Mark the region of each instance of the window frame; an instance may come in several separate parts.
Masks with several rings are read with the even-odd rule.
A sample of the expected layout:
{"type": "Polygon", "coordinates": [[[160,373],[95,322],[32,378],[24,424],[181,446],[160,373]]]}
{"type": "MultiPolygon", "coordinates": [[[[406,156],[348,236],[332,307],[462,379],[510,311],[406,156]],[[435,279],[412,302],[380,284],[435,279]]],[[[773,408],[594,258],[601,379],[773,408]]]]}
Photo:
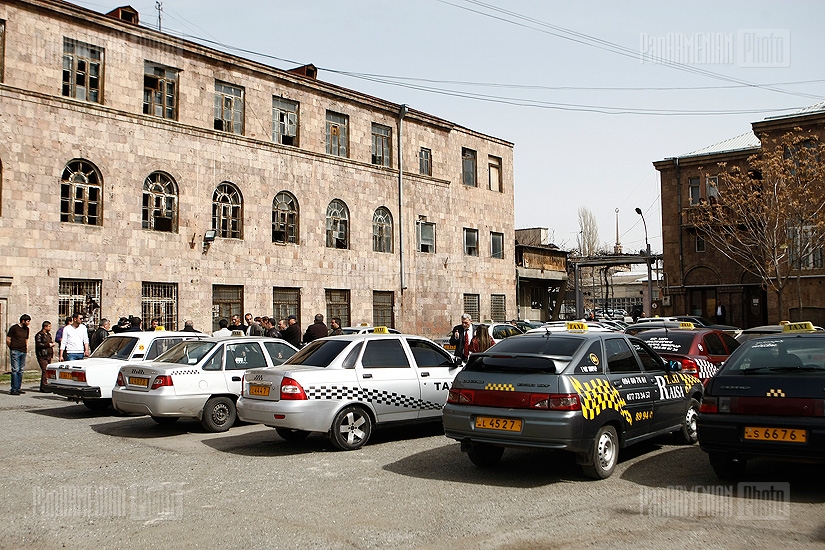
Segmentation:
{"type": "Polygon", "coordinates": [[[463,228],[464,256],[473,256],[478,257],[479,253],[479,233],[478,229],[468,228],[463,228]]]}
{"type": "Polygon", "coordinates": [[[143,113],[150,116],[171,120],[178,120],[178,77],[180,73],[179,69],[168,67],[148,61],[144,61],[143,113]],[[148,78],[156,78],[157,86],[153,88],[146,85],[148,78]],[[162,99],[160,104],[156,101],[160,95],[162,99]],[[160,108],[160,114],[156,113],[160,108]],[[163,71],[162,75],[157,73],[163,71]],[[171,106],[169,103],[171,97],[171,106]]]}
{"type": "Polygon", "coordinates": [[[178,298],[178,284],[165,282],[153,282],[141,281],[141,314],[145,323],[148,324],[150,319],[158,317],[161,319],[161,324],[165,329],[170,331],[177,330],[179,305],[178,298]]]}
{"type": "Polygon", "coordinates": [[[344,201],[340,199],[333,199],[327,207],[326,216],[325,246],[328,248],[339,249],[350,249],[350,244],[349,209],[344,201]]]}
{"type": "Polygon", "coordinates": [[[373,122],[371,126],[372,145],[371,146],[371,164],[390,168],[392,163],[391,144],[392,131],[391,127],[373,122]]]}
{"type": "Polygon", "coordinates": [[[701,184],[700,179],[697,175],[696,177],[688,177],[689,205],[698,205],[701,200],[701,184]]]}
{"type": "Polygon", "coordinates": [[[212,205],[212,224],[211,228],[217,232],[216,237],[243,240],[243,197],[239,189],[233,182],[223,181],[213,190],[212,205]],[[221,199],[225,197],[226,201],[221,199]]]}
{"type": "Polygon", "coordinates": [[[273,199],[272,212],[272,242],[278,244],[299,244],[300,215],[298,202],[296,197],[288,191],[282,190],[276,194],[273,199]],[[283,233],[283,239],[278,239],[275,233],[283,233]],[[281,205],[286,205],[288,208],[281,208],[281,205]],[[279,200],[279,198],[284,199],[288,200],[279,200]]]}
{"type": "Polygon", "coordinates": [[[349,122],[349,116],[329,110],[326,110],[326,154],[338,157],[349,158],[349,134],[348,130],[349,122]]]}
{"type": "Polygon", "coordinates": [[[373,326],[385,326],[389,328],[395,328],[394,316],[395,294],[393,291],[383,291],[373,290],[373,326]]]}
{"type": "Polygon", "coordinates": [[[477,187],[477,151],[469,148],[462,147],[461,153],[462,155],[462,183],[467,186],[477,187]]]}
{"type": "Polygon", "coordinates": [[[504,233],[500,232],[496,232],[490,231],[491,251],[491,258],[496,259],[504,259],[504,233]],[[500,241],[500,246],[497,254],[496,249],[496,240],[500,241]]]}
{"type": "Polygon", "coordinates": [[[245,115],[245,89],[246,88],[215,79],[214,114],[214,128],[215,130],[237,135],[244,135],[245,115]],[[229,119],[226,118],[227,108],[227,100],[231,100],[231,105],[228,110],[232,113],[229,119]],[[227,123],[231,126],[228,130],[227,123]],[[236,121],[236,115],[240,120],[236,121]],[[240,104],[240,108],[236,107],[240,104]]]}
{"type": "Polygon", "coordinates": [[[429,222],[425,220],[418,220],[416,223],[416,229],[417,251],[423,253],[432,254],[436,254],[436,224],[433,222],[429,222]],[[431,239],[427,235],[427,243],[424,239],[424,228],[433,235],[431,239]],[[424,247],[432,248],[425,250],[424,247]]]}
{"type": "Polygon", "coordinates": [[[481,319],[480,306],[480,294],[473,294],[467,293],[463,295],[463,311],[471,316],[471,318],[477,321],[481,319]]]}
{"type": "Polygon", "coordinates": [[[503,185],[502,162],[502,158],[491,155],[488,155],[488,189],[497,192],[502,193],[504,192],[503,185]],[[497,183],[494,188],[494,171],[497,175],[497,183]]]}
{"type": "Polygon", "coordinates": [[[419,153],[419,173],[423,175],[432,176],[432,152],[430,148],[421,147],[419,153]]]}
{"type": "Polygon", "coordinates": [[[173,177],[164,171],[154,171],[148,175],[144,181],[142,197],[142,229],[170,233],[178,233],[179,197],[178,187],[173,177]],[[157,228],[157,219],[169,219],[169,230],[157,228]],[[170,215],[162,216],[150,215],[160,210],[170,215]],[[163,206],[158,206],[158,201],[162,201],[163,206]]]}
{"type": "Polygon", "coordinates": [[[696,234],[695,239],[695,252],[700,253],[706,252],[706,241],[704,237],[700,234],[696,234]]]}
{"type": "Polygon", "coordinates": [[[0,83],[4,83],[5,63],[5,31],[6,21],[0,18],[0,83]]]}
{"type": "Polygon", "coordinates": [[[374,211],[373,220],[373,251],[381,253],[393,253],[393,221],[391,212],[387,207],[381,206],[374,211]]]}
{"type": "Polygon", "coordinates": [[[103,180],[100,172],[94,164],[84,159],[76,158],[68,162],[65,166],[61,177],[60,212],[60,222],[65,223],[73,223],[82,225],[97,226],[103,226],[103,180]],[[78,214],[78,204],[83,204],[82,212],[78,214]],[[90,213],[92,205],[95,205],[96,214],[90,213]],[[83,193],[83,197],[78,197],[79,190],[83,193]],[[91,218],[95,219],[94,223],[88,222],[91,218]],[[88,166],[88,170],[83,169],[84,165],[88,166]],[[78,182],[76,178],[83,178],[78,182]]]}
{"type": "Polygon", "coordinates": [[[349,289],[325,289],[325,302],[326,316],[327,320],[337,317],[341,319],[341,327],[351,326],[351,294],[349,289]]]}
{"type": "Polygon", "coordinates": [[[101,47],[63,36],[63,45],[61,92],[62,96],[92,103],[103,104],[104,85],[104,71],[105,49],[101,47]],[[79,75],[85,75],[84,81],[86,85],[78,87],[78,81],[79,75]],[[83,97],[78,97],[78,89],[84,89],[83,97]],[[93,87],[91,81],[97,79],[97,86],[93,87]],[[96,93],[96,99],[89,98],[96,93]],[[91,70],[96,67],[96,74],[91,70]],[[96,53],[98,58],[93,58],[96,53]]]}
{"type": "Polygon", "coordinates": [[[299,127],[299,118],[300,102],[278,96],[273,95],[272,102],[272,141],[278,144],[295,147],[299,146],[299,139],[298,135],[299,127]]]}

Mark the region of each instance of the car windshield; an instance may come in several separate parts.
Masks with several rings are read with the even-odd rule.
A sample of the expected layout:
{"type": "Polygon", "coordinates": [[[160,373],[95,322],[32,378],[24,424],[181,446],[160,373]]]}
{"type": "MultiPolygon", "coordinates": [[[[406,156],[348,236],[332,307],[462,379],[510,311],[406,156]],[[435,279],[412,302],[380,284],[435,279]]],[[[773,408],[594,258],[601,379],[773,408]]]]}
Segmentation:
{"type": "Polygon", "coordinates": [[[695,336],[691,333],[670,332],[666,334],[648,331],[637,335],[638,338],[644,341],[654,350],[661,353],[665,353],[688,354],[695,336]]]}
{"type": "Polygon", "coordinates": [[[556,334],[540,336],[532,336],[527,337],[517,336],[500,341],[492,349],[496,354],[509,353],[515,353],[536,354],[566,357],[572,357],[578,349],[586,340],[580,337],[574,337],[556,334]]]}
{"type": "Polygon", "coordinates": [[[346,335],[349,334],[357,334],[363,329],[357,328],[347,327],[349,328],[344,328],[342,329],[342,333],[346,335]]]}
{"type": "Polygon", "coordinates": [[[215,342],[203,341],[186,341],[178,344],[157,358],[155,362],[182,364],[186,364],[191,365],[196,364],[217,345],[215,342]]]}
{"type": "Polygon", "coordinates": [[[286,361],[285,364],[292,365],[298,365],[313,366],[325,368],[330,365],[341,352],[349,346],[351,342],[348,340],[336,340],[317,340],[312,342],[286,361]]]}
{"type": "Polygon", "coordinates": [[[138,337],[116,336],[108,336],[94,351],[90,357],[123,360],[128,360],[138,340],[138,337]]]}
{"type": "Polygon", "coordinates": [[[788,336],[790,337],[768,337],[750,340],[741,346],[724,365],[722,373],[727,374],[760,374],[782,372],[825,372],[825,338],[807,338],[788,336]]]}

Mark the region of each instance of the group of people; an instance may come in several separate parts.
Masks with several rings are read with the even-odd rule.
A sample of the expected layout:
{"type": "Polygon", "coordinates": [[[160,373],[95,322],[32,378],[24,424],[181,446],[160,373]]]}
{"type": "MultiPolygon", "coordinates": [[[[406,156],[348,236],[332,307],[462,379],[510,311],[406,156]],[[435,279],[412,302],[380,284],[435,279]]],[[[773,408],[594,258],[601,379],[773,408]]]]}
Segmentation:
{"type": "Polygon", "coordinates": [[[283,339],[295,347],[298,348],[316,339],[330,335],[342,334],[340,318],[335,317],[331,319],[331,330],[324,322],[324,316],[320,313],[316,315],[313,322],[302,336],[296,315],[289,315],[285,318],[277,320],[273,318],[264,316],[255,318],[251,313],[246,313],[244,317],[245,323],[241,321],[240,315],[233,315],[229,321],[222,319],[218,323],[219,329],[213,332],[212,336],[230,336],[236,331],[240,331],[249,336],[264,336],[283,339]]]}
{"type": "Polygon", "coordinates": [[[449,344],[455,346],[455,355],[459,357],[466,363],[472,353],[480,353],[485,351],[490,347],[496,343],[490,334],[488,325],[483,324],[473,325],[471,315],[464,313],[461,317],[461,324],[454,327],[450,338],[449,344]]]}

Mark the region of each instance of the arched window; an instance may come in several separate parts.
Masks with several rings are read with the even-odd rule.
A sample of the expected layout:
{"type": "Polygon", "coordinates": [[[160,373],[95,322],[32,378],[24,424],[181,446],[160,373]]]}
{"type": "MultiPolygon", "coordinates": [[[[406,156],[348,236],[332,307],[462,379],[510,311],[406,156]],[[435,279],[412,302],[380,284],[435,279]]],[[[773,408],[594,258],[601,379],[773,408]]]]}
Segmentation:
{"type": "Polygon", "coordinates": [[[142,228],[167,232],[177,232],[178,208],[178,190],[175,181],[168,173],[157,171],[150,174],[144,182],[143,189],[142,218],[142,228]]]}
{"type": "Polygon", "coordinates": [[[61,222],[66,222],[98,226],[102,224],[102,179],[98,170],[92,163],[82,159],[74,159],[68,163],[64,169],[61,179],[61,222]]]}
{"type": "Polygon", "coordinates": [[[230,182],[222,182],[215,190],[213,194],[212,225],[212,229],[217,230],[217,236],[223,238],[231,238],[242,239],[242,212],[243,200],[240,192],[236,186],[230,182]]]}
{"type": "Polygon", "coordinates": [[[392,216],[388,209],[384,207],[379,207],[375,212],[373,218],[373,250],[377,252],[382,252],[393,253],[393,235],[392,216]]]}
{"type": "Polygon", "coordinates": [[[272,242],[298,244],[298,224],[299,220],[297,199],[290,193],[285,191],[281,191],[274,197],[272,209],[272,242]]]}
{"type": "Polygon", "coordinates": [[[349,215],[347,206],[342,201],[335,199],[329,205],[327,209],[326,220],[326,247],[344,249],[348,249],[348,223],[349,215]]]}

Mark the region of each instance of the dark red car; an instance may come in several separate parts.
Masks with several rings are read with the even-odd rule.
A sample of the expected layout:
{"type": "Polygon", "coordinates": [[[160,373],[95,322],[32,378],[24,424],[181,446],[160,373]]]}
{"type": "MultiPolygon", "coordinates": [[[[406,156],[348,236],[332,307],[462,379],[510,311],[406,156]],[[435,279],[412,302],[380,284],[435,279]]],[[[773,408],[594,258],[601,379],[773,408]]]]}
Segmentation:
{"type": "Polygon", "coordinates": [[[710,329],[683,329],[657,329],[641,332],[635,336],[644,341],[663,358],[668,361],[678,363],[681,367],[681,372],[694,375],[704,381],[715,375],[721,365],[740,344],[733,338],[720,330],[710,329]]]}

